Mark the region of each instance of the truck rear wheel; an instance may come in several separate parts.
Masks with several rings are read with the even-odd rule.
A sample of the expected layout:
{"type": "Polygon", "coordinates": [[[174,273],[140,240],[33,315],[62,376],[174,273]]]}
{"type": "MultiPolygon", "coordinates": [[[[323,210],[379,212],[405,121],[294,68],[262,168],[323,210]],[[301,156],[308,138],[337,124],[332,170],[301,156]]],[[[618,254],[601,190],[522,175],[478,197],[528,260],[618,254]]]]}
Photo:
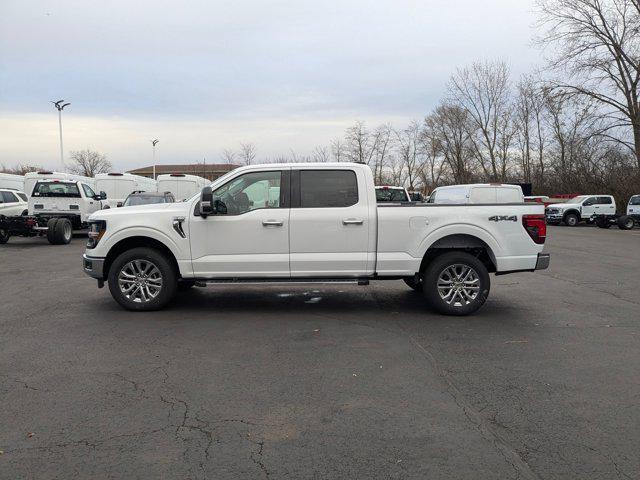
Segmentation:
{"type": "Polygon", "coordinates": [[[569,214],[568,214],[564,217],[564,221],[565,225],[573,227],[578,225],[579,221],[578,215],[571,213],[569,214]]]}
{"type": "Polygon", "coordinates": [[[46,233],[49,243],[54,245],[56,244],[55,231],[55,227],[59,219],[57,218],[52,218],[48,220],[47,225],[47,233],[46,233]]]}
{"type": "Polygon", "coordinates": [[[57,222],[54,227],[54,236],[57,244],[61,245],[64,244],[69,244],[72,238],[73,231],[71,221],[66,218],[60,218],[57,222]]]}
{"type": "Polygon", "coordinates": [[[149,248],[136,248],[124,252],[117,257],[109,270],[108,281],[110,291],[114,299],[125,309],[135,311],[147,311],[161,309],[174,297],[177,289],[177,274],[173,266],[163,254],[156,250],[149,248]]]}
{"type": "Polygon", "coordinates": [[[630,230],[634,228],[635,223],[634,219],[631,216],[623,215],[622,216],[618,218],[617,222],[619,229],[624,230],[630,230]]]}
{"type": "Polygon", "coordinates": [[[468,315],[475,312],[486,302],[490,289],[490,278],[486,267],[479,259],[465,252],[455,251],[440,255],[431,262],[425,270],[423,286],[425,296],[432,306],[440,313],[448,315],[468,315]]]}

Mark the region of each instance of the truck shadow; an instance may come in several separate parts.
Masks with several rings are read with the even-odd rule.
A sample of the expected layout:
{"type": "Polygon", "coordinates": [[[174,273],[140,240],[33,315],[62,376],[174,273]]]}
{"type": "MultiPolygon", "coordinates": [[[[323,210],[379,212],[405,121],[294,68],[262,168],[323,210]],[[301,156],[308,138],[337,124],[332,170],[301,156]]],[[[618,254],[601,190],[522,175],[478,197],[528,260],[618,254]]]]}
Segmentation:
{"type": "Polygon", "coordinates": [[[519,316],[514,306],[490,300],[475,314],[467,317],[444,316],[435,311],[422,295],[407,288],[400,282],[396,285],[391,286],[392,282],[384,281],[373,287],[347,287],[319,285],[299,286],[250,286],[242,285],[218,287],[194,288],[188,291],[178,293],[165,312],[172,315],[179,314],[192,318],[204,313],[210,316],[212,312],[225,316],[236,316],[240,317],[277,314],[286,316],[323,315],[334,317],[350,317],[359,316],[364,319],[417,318],[423,321],[427,316],[430,321],[449,322],[453,319],[460,321],[469,321],[473,319],[503,317],[500,323],[519,316]]]}

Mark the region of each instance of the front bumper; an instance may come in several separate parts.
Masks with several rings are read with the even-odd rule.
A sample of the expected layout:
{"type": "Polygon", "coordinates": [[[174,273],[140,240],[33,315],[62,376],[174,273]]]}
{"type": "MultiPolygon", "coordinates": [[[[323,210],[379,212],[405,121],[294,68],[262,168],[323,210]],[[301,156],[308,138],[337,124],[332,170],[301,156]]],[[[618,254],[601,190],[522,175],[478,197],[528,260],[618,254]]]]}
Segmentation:
{"type": "Polygon", "coordinates": [[[103,258],[93,257],[83,254],[83,271],[88,275],[99,280],[103,280],[104,266],[105,259],[103,258]]]}
{"type": "Polygon", "coordinates": [[[561,213],[546,213],[545,215],[547,223],[548,222],[554,223],[557,222],[561,222],[563,219],[563,214],[561,213]]]}
{"type": "Polygon", "coordinates": [[[547,269],[550,263],[550,254],[546,254],[540,253],[539,252],[535,268],[535,270],[542,270],[547,269]]]}

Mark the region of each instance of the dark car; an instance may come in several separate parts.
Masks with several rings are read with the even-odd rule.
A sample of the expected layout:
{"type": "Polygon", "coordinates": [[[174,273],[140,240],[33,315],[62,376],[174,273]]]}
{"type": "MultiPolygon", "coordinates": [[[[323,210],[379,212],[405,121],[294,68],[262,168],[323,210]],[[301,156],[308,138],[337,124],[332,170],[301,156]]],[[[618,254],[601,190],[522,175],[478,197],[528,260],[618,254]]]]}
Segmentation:
{"type": "Polygon", "coordinates": [[[122,206],[126,207],[131,206],[166,203],[174,203],[175,199],[171,192],[148,192],[138,191],[130,194],[125,200],[122,206]]]}

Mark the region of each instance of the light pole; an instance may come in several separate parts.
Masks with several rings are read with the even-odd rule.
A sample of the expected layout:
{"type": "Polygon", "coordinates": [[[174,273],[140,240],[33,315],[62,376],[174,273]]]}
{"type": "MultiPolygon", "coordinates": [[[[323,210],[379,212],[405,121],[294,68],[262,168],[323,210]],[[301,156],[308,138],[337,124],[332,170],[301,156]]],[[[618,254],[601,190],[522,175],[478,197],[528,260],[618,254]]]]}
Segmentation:
{"type": "Polygon", "coordinates": [[[62,121],[61,117],[62,111],[66,106],[70,105],[70,102],[64,103],[64,100],[59,100],[55,102],[51,100],[51,102],[55,107],[58,111],[59,117],[59,126],[60,148],[60,157],[62,168],[63,173],[65,169],[63,149],[62,121]]]}
{"type": "Polygon", "coordinates": [[[157,139],[151,140],[153,151],[153,178],[155,181],[156,177],[156,146],[159,142],[158,138],[157,139]]]}

